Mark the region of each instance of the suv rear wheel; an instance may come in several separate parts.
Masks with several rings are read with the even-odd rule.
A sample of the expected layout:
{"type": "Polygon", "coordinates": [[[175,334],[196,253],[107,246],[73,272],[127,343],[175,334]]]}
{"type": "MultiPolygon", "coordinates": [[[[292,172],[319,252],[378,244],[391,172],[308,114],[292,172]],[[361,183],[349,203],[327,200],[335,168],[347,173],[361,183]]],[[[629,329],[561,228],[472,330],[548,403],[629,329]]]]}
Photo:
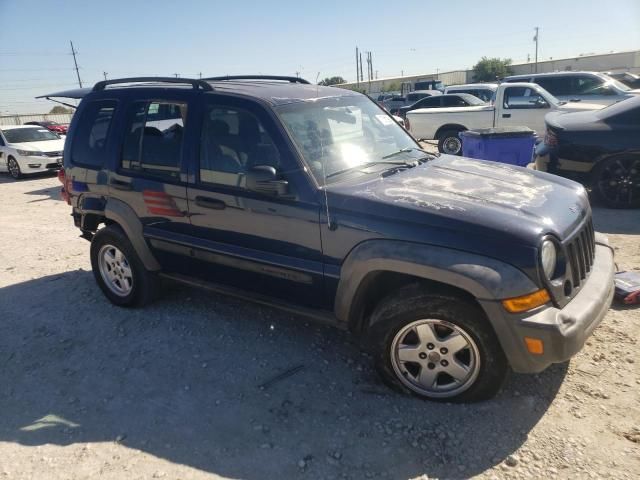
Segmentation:
{"type": "Polygon", "coordinates": [[[382,301],[373,313],[370,341],[378,371],[386,382],[401,390],[430,400],[462,402],[479,401],[493,397],[499,390],[507,374],[508,364],[496,337],[482,310],[475,304],[449,294],[429,293],[423,285],[416,284],[405,287],[382,301]]]}
{"type": "Polygon", "coordinates": [[[145,268],[122,229],[115,225],[110,225],[98,231],[92,240],[90,254],[93,273],[97,283],[103,292],[111,302],[119,306],[128,307],[138,307],[149,303],[154,297],[159,286],[159,282],[156,276],[145,268]]]}

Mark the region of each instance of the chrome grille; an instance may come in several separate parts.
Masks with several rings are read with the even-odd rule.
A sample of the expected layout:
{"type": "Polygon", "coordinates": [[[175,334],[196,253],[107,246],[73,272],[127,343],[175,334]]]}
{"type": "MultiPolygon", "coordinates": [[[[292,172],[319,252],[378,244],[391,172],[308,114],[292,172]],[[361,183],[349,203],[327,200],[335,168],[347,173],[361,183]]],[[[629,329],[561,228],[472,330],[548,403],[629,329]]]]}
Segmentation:
{"type": "Polygon", "coordinates": [[[54,152],[44,152],[44,156],[45,155],[48,157],[57,157],[62,156],[63,152],[61,151],[56,151],[54,152]]]}
{"type": "Polygon", "coordinates": [[[579,286],[588,275],[593,265],[595,254],[595,238],[593,226],[591,217],[589,218],[582,228],[569,242],[566,247],[568,262],[571,268],[571,275],[574,288],[579,286]]]}

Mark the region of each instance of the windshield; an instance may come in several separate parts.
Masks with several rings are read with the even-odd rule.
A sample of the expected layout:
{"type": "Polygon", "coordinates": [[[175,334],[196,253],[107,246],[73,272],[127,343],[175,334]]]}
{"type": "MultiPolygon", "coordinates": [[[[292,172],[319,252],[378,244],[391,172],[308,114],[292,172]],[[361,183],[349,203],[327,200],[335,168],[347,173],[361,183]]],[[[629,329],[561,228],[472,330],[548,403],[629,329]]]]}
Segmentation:
{"type": "MultiPolygon", "coordinates": [[[[420,147],[413,138],[384,111],[365,96],[350,96],[326,98],[290,104],[278,107],[277,112],[301,153],[305,162],[320,185],[341,179],[340,175],[331,176],[335,173],[376,162],[390,163],[383,158],[404,149],[415,149],[420,147]]],[[[402,154],[413,158],[424,155],[419,152],[410,151],[402,154]]]]}
{"type": "Polygon", "coordinates": [[[622,91],[630,91],[631,89],[630,87],[619,81],[607,75],[603,74],[601,75],[606,79],[606,83],[614,86],[618,89],[622,91]]]}
{"type": "Polygon", "coordinates": [[[18,128],[16,129],[8,129],[3,131],[5,137],[8,143],[22,143],[52,140],[58,140],[60,137],[54,133],[44,128],[18,128]]]}

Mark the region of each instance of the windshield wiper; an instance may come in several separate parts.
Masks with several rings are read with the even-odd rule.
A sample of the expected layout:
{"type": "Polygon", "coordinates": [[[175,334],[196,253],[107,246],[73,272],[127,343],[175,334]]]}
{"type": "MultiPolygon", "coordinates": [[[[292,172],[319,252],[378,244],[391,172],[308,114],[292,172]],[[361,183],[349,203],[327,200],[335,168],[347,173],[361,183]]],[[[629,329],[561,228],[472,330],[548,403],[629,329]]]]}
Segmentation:
{"type": "Polygon", "coordinates": [[[418,151],[423,153],[431,159],[435,158],[435,155],[432,154],[423,149],[415,147],[407,147],[399,150],[390,154],[386,155],[382,157],[383,160],[394,157],[395,156],[400,154],[409,152],[414,151],[418,151]]]}
{"type": "Polygon", "coordinates": [[[384,161],[374,161],[354,166],[328,174],[325,178],[330,178],[341,174],[360,169],[363,169],[382,164],[391,165],[397,168],[397,167],[404,168],[416,166],[419,163],[416,161],[412,162],[384,161]]]}

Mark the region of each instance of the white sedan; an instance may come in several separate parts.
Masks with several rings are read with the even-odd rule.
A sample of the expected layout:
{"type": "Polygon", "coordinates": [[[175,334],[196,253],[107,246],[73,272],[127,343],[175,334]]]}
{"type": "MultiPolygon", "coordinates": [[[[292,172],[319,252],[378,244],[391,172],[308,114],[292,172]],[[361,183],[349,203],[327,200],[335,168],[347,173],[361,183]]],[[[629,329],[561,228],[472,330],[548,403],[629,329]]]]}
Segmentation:
{"type": "Polygon", "coordinates": [[[64,139],[58,135],[40,126],[23,125],[19,126],[0,126],[0,172],[7,170],[14,179],[18,179],[27,174],[59,170],[62,165],[62,158],[64,147],[64,139]]]}

